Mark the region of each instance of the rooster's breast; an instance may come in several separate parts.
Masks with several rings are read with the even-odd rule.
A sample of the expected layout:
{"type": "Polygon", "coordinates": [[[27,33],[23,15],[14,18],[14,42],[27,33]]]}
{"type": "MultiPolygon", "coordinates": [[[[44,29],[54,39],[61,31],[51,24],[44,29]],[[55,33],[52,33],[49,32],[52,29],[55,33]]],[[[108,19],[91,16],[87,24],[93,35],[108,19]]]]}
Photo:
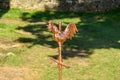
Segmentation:
{"type": "Polygon", "coordinates": [[[57,35],[56,33],[54,37],[56,42],[64,42],[66,39],[66,35],[65,35],[62,33],[57,33],[57,35]]]}

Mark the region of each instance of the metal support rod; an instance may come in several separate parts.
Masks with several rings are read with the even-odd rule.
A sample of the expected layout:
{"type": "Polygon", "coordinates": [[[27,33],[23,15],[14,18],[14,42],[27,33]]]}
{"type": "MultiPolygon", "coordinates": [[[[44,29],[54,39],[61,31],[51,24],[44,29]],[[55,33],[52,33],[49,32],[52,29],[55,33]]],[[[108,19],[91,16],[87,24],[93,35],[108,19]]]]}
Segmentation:
{"type": "Polygon", "coordinates": [[[62,80],[62,65],[59,64],[60,63],[62,63],[62,57],[61,53],[62,55],[61,50],[61,43],[59,43],[59,51],[58,49],[59,53],[58,59],[59,63],[58,63],[59,75],[59,79],[57,80],[62,80]]]}
{"type": "Polygon", "coordinates": [[[62,47],[61,43],[58,43],[59,47],[58,46],[58,51],[59,55],[58,53],[58,59],[56,60],[52,58],[50,59],[55,62],[56,62],[58,66],[59,74],[58,80],[62,80],[62,67],[70,68],[71,67],[65,64],[63,64],[62,59],[62,47]]]}
{"type": "Polygon", "coordinates": [[[55,58],[50,58],[50,59],[58,64],[59,64],[66,68],[70,68],[71,67],[67,65],[59,62],[60,61],[53,59],[55,58]]]}

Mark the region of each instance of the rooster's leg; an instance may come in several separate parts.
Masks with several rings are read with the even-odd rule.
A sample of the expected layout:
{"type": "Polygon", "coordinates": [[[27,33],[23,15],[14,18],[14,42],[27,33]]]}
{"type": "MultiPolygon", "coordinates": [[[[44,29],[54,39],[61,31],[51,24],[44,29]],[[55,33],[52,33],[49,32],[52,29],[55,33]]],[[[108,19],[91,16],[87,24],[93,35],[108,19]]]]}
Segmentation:
{"type": "MultiPolygon", "coordinates": [[[[58,59],[59,63],[62,63],[62,57],[61,53],[62,55],[61,47],[62,49],[62,45],[63,44],[59,43],[59,51],[58,49],[59,53],[58,59]]],[[[59,74],[59,80],[62,80],[62,65],[60,64],[58,64],[59,74]]]]}

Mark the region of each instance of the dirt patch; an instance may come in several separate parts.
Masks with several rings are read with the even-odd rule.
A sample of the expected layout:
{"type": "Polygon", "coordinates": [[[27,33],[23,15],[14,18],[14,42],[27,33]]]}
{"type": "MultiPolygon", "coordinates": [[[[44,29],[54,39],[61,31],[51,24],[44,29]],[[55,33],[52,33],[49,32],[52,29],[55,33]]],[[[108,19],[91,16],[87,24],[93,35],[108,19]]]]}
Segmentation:
{"type": "Polygon", "coordinates": [[[8,39],[0,38],[0,48],[4,50],[6,50],[14,48],[21,47],[23,45],[19,43],[18,43],[11,39],[8,39]]]}
{"type": "Polygon", "coordinates": [[[13,19],[6,19],[2,18],[4,19],[0,19],[0,23],[11,24],[22,26],[25,26],[29,24],[34,25],[41,24],[42,25],[46,25],[47,23],[46,22],[34,21],[33,21],[30,19],[26,21],[24,21],[20,19],[15,20],[13,19]]]}
{"type": "Polygon", "coordinates": [[[26,68],[12,67],[0,67],[0,80],[35,80],[36,75],[38,74],[37,71],[34,71],[30,69],[26,68]]]}
{"type": "Polygon", "coordinates": [[[12,49],[13,48],[20,47],[22,45],[18,43],[11,45],[13,44],[4,44],[0,42],[0,48],[4,49],[5,50],[12,49]]]}
{"type": "Polygon", "coordinates": [[[15,32],[20,34],[27,35],[33,35],[29,32],[26,32],[22,30],[15,30],[15,32]]]}
{"type": "Polygon", "coordinates": [[[22,21],[23,20],[18,20],[6,19],[0,19],[0,23],[11,24],[19,25],[20,26],[26,25],[26,22],[22,21]]]}

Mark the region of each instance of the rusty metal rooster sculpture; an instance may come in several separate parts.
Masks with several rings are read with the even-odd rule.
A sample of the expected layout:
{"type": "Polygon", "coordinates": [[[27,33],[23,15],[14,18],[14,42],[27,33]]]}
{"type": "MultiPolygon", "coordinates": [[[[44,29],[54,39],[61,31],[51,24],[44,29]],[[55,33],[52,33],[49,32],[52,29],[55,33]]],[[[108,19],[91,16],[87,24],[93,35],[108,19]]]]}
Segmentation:
{"type": "Polygon", "coordinates": [[[63,33],[62,30],[62,22],[59,22],[58,27],[54,24],[54,22],[50,20],[48,23],[48,30],[52,32],[53,33],[53,37],[54,39],[58,44],[59,48],[58,49],[59,55],[58,56],[58,60],[56,60],[52,58],[52,60],[56,62],[58,64],[59,74],[59,79],[57,80],[62,80],[62,66],[69,68],[70,67],[62,63],[62,46],[64,42],[68,39],[72,39],[72,38],[77,31],[78,33],[78,30],[75,24],[73,23],[69,23],[65,29],[63,33]]]}

